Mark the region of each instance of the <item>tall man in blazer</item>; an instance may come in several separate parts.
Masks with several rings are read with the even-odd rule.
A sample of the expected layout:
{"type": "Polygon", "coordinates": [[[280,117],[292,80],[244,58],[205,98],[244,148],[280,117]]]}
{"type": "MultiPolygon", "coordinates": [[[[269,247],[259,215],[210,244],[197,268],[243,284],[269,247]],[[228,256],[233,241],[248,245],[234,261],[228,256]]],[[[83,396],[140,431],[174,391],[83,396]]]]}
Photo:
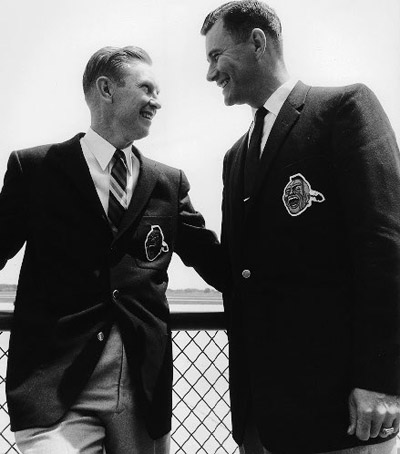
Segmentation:
{"type": "Polygon", "coordinates": [[[372,453],[395,453],[394,438],[399,426],[400,355],[400,157],[394,134],[387,118],[373,93],[361,84],[337,88],[311,87],[289,77],[282,54],[281,25],[276,13],[263,2],[251,1],[230,1],[209,14],[203,24],[209,68],[207,78],[221,87],[226,105],[249,104],[257,118],[249,131],[237,141],[225,156],[223,172],[223,218],[221,243],[230,267],[230,290],[224,294],[230,344],[230,381],[234,438],[246,454],[265,453],[288,454],[331,452],[372,453]]]}
{"type": "Polygon", "coordinates": [[[206,278],[213,275],[218,244],[214,233],[205,229],[203,217],[193,208],[188,195],[189,185],[183,172],[143,157],[131,143],[148,135],[153,118],[160,107],[158,86],[152,70],[150,57],[144,50],[134,47],[117,48],[107,47],[96,52],[88,62],[83,79],[85,97],[91,113],[91,127],[86,134],[80,134],[65,142],[13,152],[10,157],[0,200],[0,253],[1,267],[26,243],[26,249],[19,279],[10,343],[7,379],[7,398],[11,423],[20,451],[32,454],[69,453],[100,454],[105,446],[107,454],[166,454],[169,450],[172,377],[171,339],[168,305],[165,294],[168,281],[167,270],[173,251],[206,278]]]}

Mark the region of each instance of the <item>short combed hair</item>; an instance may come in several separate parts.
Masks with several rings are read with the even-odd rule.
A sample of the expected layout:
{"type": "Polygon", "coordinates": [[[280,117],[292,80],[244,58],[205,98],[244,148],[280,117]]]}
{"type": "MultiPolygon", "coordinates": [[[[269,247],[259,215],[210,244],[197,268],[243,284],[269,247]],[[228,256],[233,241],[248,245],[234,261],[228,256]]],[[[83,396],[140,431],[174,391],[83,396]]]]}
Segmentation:
{"type": "Polygon", "coordinates": [[[281,35],[282,29],[280,20],[274,10],[265,3],[255,0],[240,0],[226,3],[220,6],[208,14],[204,21],[201,31],[201,35],[206,35],[208,32],[219,19],[223,20],[224,27],[232,36],[238,42],[244,42],[249,38],[253,29],[258,28],[262,29],[278,46],[281,42],[281,35]]]}
{"type": "Polygon", "coordinates": [[[142,61],[151,65],[152,63],[151,59],[147,52],[141,48],[136,46],[116,47],[107,46],[100,49],[91,56],[86,66],[83,77],[83,90],[86,96],[100,75],[101,76],[106,76],[118,83],[123,83],[124,73],[125,67],[135,60],[142,61]]]}

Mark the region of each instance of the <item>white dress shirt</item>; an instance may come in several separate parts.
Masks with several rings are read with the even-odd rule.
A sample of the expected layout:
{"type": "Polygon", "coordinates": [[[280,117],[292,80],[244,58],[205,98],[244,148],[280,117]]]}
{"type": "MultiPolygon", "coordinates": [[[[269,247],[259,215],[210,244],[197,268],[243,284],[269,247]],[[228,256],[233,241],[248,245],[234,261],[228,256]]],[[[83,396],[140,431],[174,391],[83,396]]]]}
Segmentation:
{"type": "MultiPolygon", "coordinates": [[[[111,161],[116,148],[94,131],[93,129],[89,128],[88,132],[80,139],[81,147],[98,195],[105,212],[108,212],[109,195],[110,185],[111,161]]],[[[134,155],[130,146],[122,150],[126,156],[127,170],[127,193],[128,205],[130,201],[139,176],[140,166],[138,158],[134,155]]]]}
{"type": "MultiPolygon", "coordinates": [[[[263,150],[264,148],[272,128],[282,106],[288,97],[290,93],[296,84],[298,80],[296,79],[289,79],[276,90],[267,100],[264,105],[268,112],[264,119],[263,133],[260,148],[260,156],[262,156],[263,150]]],[[[254,126],[254,120],[249,132],[249,142],[254,126]]],[[[253,117],[254,119],[257,109],[252,108],[253,117]]]]}

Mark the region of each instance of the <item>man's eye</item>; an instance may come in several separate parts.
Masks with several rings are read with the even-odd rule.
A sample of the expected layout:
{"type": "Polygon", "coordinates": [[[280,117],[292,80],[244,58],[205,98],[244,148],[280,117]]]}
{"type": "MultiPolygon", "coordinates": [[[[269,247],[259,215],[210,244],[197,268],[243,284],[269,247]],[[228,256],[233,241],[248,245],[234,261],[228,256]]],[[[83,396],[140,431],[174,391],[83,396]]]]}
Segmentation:
{"type": "Polygon", "coordinates": [[[148,94],[150,93],[150,87],[147,85],[142,85],[142,88],[145,93],[148,94]]]}

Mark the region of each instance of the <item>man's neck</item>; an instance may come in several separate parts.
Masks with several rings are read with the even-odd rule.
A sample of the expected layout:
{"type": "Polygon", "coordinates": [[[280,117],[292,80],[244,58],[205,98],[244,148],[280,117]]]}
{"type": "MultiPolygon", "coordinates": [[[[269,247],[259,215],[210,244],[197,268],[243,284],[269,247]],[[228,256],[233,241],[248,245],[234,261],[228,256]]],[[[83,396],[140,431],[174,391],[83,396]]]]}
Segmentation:
{"type": "Polygon", "coordinates": [[[124,149],[132,145],[133,141],[128,142],[117,134],[109,127],[105,127],[100,124],[95,124],[97,123],[92,122],[91,127],[94,131],[104,139],[116,148],[124,149]]]}
{"type": "Polygon", "coordinates": [[[262,85],[259,90],[259,94],[256,99],[254,105],[250,106],[257,109],[265,104],[269,97],[281,86],[290,79],[290,74],[286,71],[274,75],[274,77],[264,78],[262,85]]]}

